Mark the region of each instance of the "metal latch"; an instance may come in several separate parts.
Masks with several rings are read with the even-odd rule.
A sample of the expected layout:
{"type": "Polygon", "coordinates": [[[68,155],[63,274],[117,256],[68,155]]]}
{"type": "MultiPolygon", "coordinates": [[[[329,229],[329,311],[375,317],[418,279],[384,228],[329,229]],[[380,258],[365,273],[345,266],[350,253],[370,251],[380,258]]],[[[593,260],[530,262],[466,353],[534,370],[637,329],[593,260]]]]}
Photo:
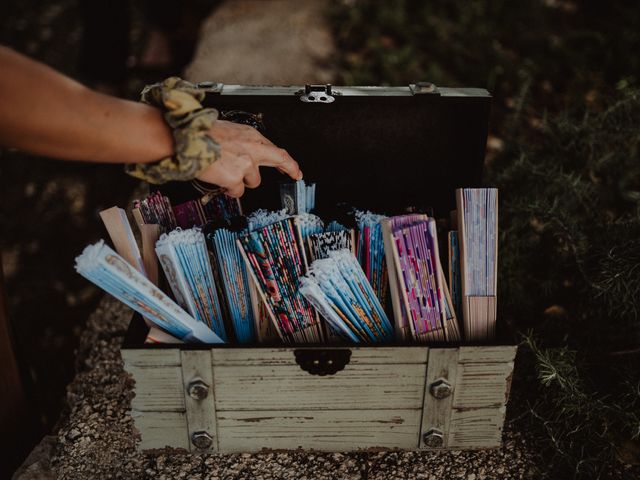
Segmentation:
{"type": "Polygon", "coordinates": [[[197,82],[196,86],[200,89],[208,93],[212,93],[221,94],[224,84],[223,83],[219,83],[208,81],[197,82]]]}
{"type": "Polygon", "coordinates": [[[332,89],[332,84],[320,85],[314,85],[306,84],[304,90],[296,92],[300,95],[300,100],[306,103],[331,103],[335,101],[335,95],[332,89]]]}
{"type": "Polygon", "coordinates": [[[321,376],[332,375],[339,371],[344,369],[349,362],[351,355],[351,350],[347,349],[313,349],[298,349],[294,350],[294,354],[296,362],[303,370],[313,375],[317,375],[321,376]]]}
{"type": "Polygon", "coordinates": [[[410,84],[409,87],[413,95],[420,95],[427,94],[436,95],[440,95],[439,91],[435,84],[428,82],[418,82],[414,84],[410,84]]]}

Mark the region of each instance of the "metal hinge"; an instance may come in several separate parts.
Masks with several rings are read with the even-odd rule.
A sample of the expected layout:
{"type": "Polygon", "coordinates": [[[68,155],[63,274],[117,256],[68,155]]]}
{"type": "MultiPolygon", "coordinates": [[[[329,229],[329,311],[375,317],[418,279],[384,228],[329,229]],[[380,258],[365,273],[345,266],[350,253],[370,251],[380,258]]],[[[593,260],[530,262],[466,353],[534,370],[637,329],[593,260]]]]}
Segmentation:
{"type": "Polygon", "coordinates": [[[338,92],[333,92],[331,84],[319,85],[306,84],[304,90],[297,91],[296,94],[300,95],[300,100],[306,103],[331,103],[335,101],[335,96],[338,92]]]}
{"type": "Polygon", "coordinates": [[[219,83],[208,81],[197,82],[196,86],[201,89],[208,93],[212,93],[219,94],[221,93],[224,86],[224,83],[219,83]]]}
{"type": "Polygon", "coordinates": [[[416,82],[418,83],[408,85],[413,95],[420,95],[427,94],[436,95],[440,95],[440,94],[436,85],[432,83],[428,82],[416,82]]]}

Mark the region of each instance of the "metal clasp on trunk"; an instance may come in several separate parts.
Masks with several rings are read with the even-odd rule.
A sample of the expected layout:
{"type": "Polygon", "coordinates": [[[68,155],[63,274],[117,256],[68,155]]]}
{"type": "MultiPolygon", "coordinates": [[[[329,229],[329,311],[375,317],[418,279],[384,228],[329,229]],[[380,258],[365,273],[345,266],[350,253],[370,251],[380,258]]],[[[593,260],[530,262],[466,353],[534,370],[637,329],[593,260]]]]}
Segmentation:
{"type": "Polygon", "coordinates": [[[305,371],[313,375],[319,375],[321,376],[332,375],[343,369],[349,363],[351,355],[351,350],[347,349],[296,349],[294,352],[296,363],[305,371]]]}
{"type": "Polygon", "coordinates": [[[197,85],[198,89],[203,90],[207,93],[219,94],[222,92],[224,85],[223,83],[220,83],[208,81],[197,82],[196,87],[197,85]]]}
{"type": "Polygon", "coordinates": [[[417,82],[414,84],[410,84],[409,87],[413,95],[423,95],[427,94],[432,95],[441,95],[436,85],[430,82],[417,82]]]}
{"type": "Polygon", "coordinates": [[[331,103],[335,101],[334,93],[331,84],[321,85],[316,85],[306,84],[304,91],[297,92],[300,96],[300,100],[306,103],[331,103]]]}

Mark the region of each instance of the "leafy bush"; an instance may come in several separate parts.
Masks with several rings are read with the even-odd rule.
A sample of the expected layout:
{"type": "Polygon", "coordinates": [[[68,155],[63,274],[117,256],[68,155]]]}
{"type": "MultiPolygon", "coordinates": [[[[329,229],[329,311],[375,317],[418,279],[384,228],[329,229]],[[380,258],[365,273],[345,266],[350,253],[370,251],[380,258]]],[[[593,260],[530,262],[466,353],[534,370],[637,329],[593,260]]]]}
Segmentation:
{"type": "Polygon", "coordinates": [[[637,2],[628,0],[609,3],[605,6],[596,0],[584,0],[578,3],[568,0],[521,0],[517,2],[506,0],[389,0],[382,2],[374,0],[335,0],[331,15],[339,53],[338,64],[341,83],[370,85],[382,84],[403,85],[417,81],[431,81],[437,85],[487,87],[496,97],[497,129],[502,130],[502,114],[518,95],[524,83],[529,81],[535,108],[539,113],[542,108],[560,109],[576,101],[581,102],[617,85],[633,85],[640,81],[640,56],[631,54],[640,48],[640,37],[637,32],[640,21],[640,7],[637,2]]]}
{"type": "Polygon", "coordinates": [[[572,115],[565,113],[544,122],[539,132],[515,134],[492,167],[489,177],[501,190],[500,316],[525,335],[525,344],[534,352],[539,382],[538,397],[531,403],[531,413],[545,439],[545,459],[550,459],[546,474],[555,478],[618,478],[621,466],[616,457],[628,462],[639,462],[640,427],[640,239],[640,92],[624,91],[601,112],[572,115]]]}

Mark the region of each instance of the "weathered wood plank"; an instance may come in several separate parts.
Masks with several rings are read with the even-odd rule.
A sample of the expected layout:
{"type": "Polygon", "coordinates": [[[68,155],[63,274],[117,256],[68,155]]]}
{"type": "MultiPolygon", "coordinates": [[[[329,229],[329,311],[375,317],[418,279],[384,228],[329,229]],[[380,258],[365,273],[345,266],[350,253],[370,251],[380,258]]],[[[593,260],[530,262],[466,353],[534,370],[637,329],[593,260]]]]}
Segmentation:
{"type": "Polygon", "coordinates": [[[135,424],[142,434],[141,449],[169,447],[191,448],[190,432],[205,430],[215,439],[211,451],[257,451],[263,448],[311,448],[330,451],[366,448],[425,448],[421,433],[436,427],[443,432],[445,448],[478,449],[500,447],[505,408],[516,346],[495,347],[462,347],[458,349],[429,349],[425,347],[381,347],[351,348],[352,356],[345,369],[327,377],[311,375],[296,364],[292,348],[254,348],[195,350],[124,350],[122,354],[126,370],[134,377],[136,395],[132,402],[135,424]],[[205,400],[196,400],[185,394],[190,381],[196,377],[213,386],[205,400]],[[437,400],[429,392],[430,385],[439,378],[446,378],[453,386],[453,395],[437,400]]]}
{"type": "Polygon", "coordinates": [[[126,369],[133,377],[135,381],[135,395],[132,401],[132,409],[140,411],[177,411],[184,412],[185,410],[182,370],[179,366],[166,366],[144,367],[130,366],[126,369]]]}
{"type": "Polygon", "coordinates": [[[324,376],[311,375],[296,365],[268,366],[214,366],[216,411],[238,410],[286,410],[297,409],[320,410],[343,409],[421,409],[423,400],[425,369],[425,364],[393,365],[366,365],[350,364],[334,375],[324,376]]]}
{"type": "MultiPolygon", "coordinates": [[[[294,348],[254,348],[212,349],[213,364],[217,366],[230,366],[234,365],[245,366],[254,365],[261,366],[284,365],[296,365],[294,354],[294,348]]],[[[363,348],[353,347],[349,365],[386,364],[425,364],[427,359],[427,347],[367,347],[363,348]]]]}
{"type": "MultiPolygon", "coordinates": [[[[256,348],[212,349],[213,362],[220,365],[272,365],[289,364],[296,361],[293,358],[293,347],[276,349],[266,348],[256,348]]],[[[426,347],[353,347],[351,362],[366,364],[382,364],[426,363],[426,347]]],[[[167,366],[180,364],[180,349],[130,349],[121,351],[125,365],[142,366],[167,366]]],[[[489,363],[512,362],[515,357],[517,346],[469,346],[460,348],[459,363],[489,363]]]]}
{"type": "Polygon", "coordinates": [[[131,349],[121,350],[121,355],[126,369],[127,371],[129,366],[139,367],[158,366],[180,366],[180,350],[177,348],[173,349],[131,349]]]}
{"type": "Polygon", "coordinates": [[[264,449],[295,449],[300,448],[330,451],[342,451],[381,447],[388,448],[417,449],[421,410],[372,410],[302,411],[270,411],[218,412],[219,445],[222,452],[255,452],[264,449]]]}
{"type": "Polygon", "coordinates": [[[504,346],[466,346],[460,347],[459,359],[459,363],[500,363],[513,362],[516,354],[517,346],[513,345],[508,345],[504,346]]]}
{"type": "Polygon", "coordinates": [[[424,441],[424,434],[431,429],[436,429],[442,432],[443,436],[442,447],[446,447],[448,443],[448,437],[451,413],[451,408],[454,394],[450,394],[444,398],[436,398],[431,392],[431,386],[439,380],[443,380],[449,383],[455,392],[457,383],[458,349],[452,348],[431,348],[429,352],[424,395],[424,408],[421,425],[420,444],[420,448],[429,448],[424,441]]]}
{"type": "Polygon", "coordinates": [[[190,441],[191,451],[210,452],[218,452],[218,437],[216,423],[216,414],[214,398],[214,383],[210,350],[185,350],[181,352],[183,389],[187,420],[188,436],[189,440],[195,432],[205,432],[212,437],[211,446],[198,448],[190,441]],[[189,389],[192,382],[200,382],[201,386],[206,388],[199,389],[203,397],[189,395],[189,389]],[[206,397],[204,393],[206,389],[206,397]]]}
{"type": "Polygon", "coordinates": [[[458,365],[457,383],[453,403],[454,408],[473,408],[494,406],[498,407],[506,404],[507,400],[509,379],[513,370],[513,363],[508,362],[504,363],[467,363],[458,365]]]}
{"type": "Polygon", "coordinates": [[[137,448],[141,450],[169,447],[189,449],[189,443],[187,431],[187,422],[185,413],[175,412],[141,412],[134,410],[131,413],[134,420],[135,428],[141,433],[141,441],[137,448]]]}
{"type": "Polygon", "coordinates": [[[451,416],[450,424],[448,448],[455,449],[473,449],[496,448],[501,446],[502,431],[506,407],[503,406],[498,408],[460,409],[454,409],[451,416]]]}

